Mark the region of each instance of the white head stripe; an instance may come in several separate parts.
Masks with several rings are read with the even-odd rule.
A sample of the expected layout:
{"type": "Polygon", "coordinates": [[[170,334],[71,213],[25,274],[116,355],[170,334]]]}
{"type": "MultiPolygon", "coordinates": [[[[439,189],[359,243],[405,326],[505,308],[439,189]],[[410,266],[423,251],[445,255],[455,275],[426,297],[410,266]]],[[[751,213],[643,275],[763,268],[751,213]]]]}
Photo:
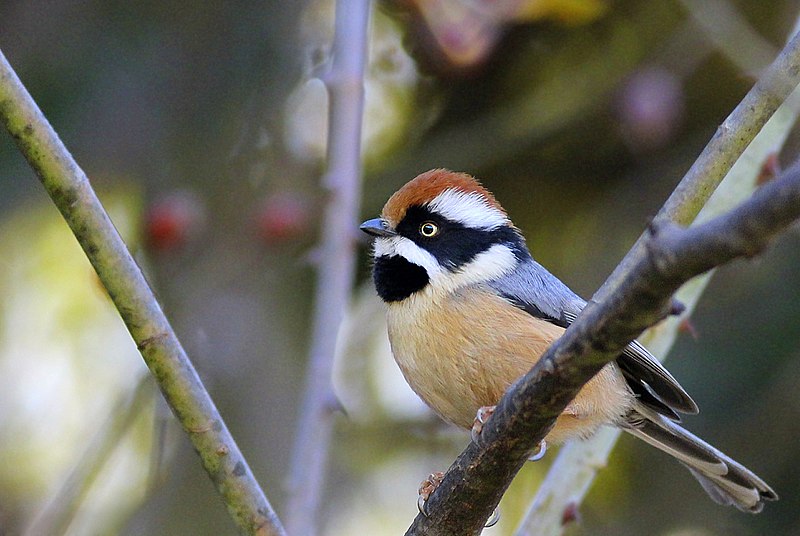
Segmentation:
{"type": "Polygon", "coordinates": [[[428,204],[429,208],[448,219],[462,224],[468,227],[489,230],[508,224],[508,219],[501,211],[490,205],[482,195],[476,192],[465,192],[451,188],[443,191],[428,204]]]}
{"type": "Polygon", "coordinates": [[[480,283],[501,277],[514,269],[518,262],[513,252],[508,246],[501,244],[495,244],[488,249],[478,254],[468,263],[453,273],[443,273],[431,278],[432,286],[437,287],[439,291],[450,292],[458,288],[472,284],[480,283]]]}
{"type": "Polygon", "coordinates": [[[384,238],[377,238],[374,242],[374,255],[376,258],[382,256],[393,256],[398,255],[403,257],[410,262],[425,268],[430,278],[443,270],[436,259],[432,254],[416,245],[413,241],[405,237],[399,236],[384,238]]]}

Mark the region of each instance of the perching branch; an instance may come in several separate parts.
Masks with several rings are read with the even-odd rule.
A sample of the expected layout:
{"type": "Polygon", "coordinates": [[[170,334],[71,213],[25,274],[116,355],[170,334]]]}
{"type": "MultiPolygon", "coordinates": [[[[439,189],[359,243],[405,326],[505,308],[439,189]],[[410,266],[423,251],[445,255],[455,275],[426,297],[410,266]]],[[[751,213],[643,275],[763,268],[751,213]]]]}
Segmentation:
{"type": "Polygon", "coordinates": [[[84,172],[76,163],[10,66],[4,55],[0,51],[0,118],[70,227],[94,268],[121,316],[168,403],[190,439],[212,481],[241,533],[275,536],[284,536],[284,530],[176,336],[141,272],[94,192],[84,172]]]}
{"type": "Polygon", "coordinates": [[[795,165],[779,178],[761,188],[750,199],[731,212],[700,225],[686,229],[670,223],[654,225],[646,242],[645,253],[623,278],[615,293],[602,303],[591,302],[578,318],[546,352],[532,370],[515,383],[503,397],[482,431],[482,445],[471,443],[449,469],[443,482],[428,501],[429,517],[418,515],[406,535],[453,535],[478,534],[513,477],[558,416],[586,382],[606,364],[616,358],[631,340],[669,314],[672,294],[690,278],[739,257],[751,257],[763,250],[776,235],[800,217],[800,165],[795,165]]]}
{"type": "Polygon", "coordinates": [[[323,490],[336,401],[331,382],[337,334],[352,292],[355,262],[355,237],[361,192],[361,137],[364,100],[364,71],[367,58],[367,34],[370,0],[338,0],[336,5],[333,67],[324,80],[329,93],[328,170],[322,182],[328,192],[328,200],[325,212],[315,305],[313,336],[306,382],[296,435],[294,453],[289,478],[289,499],[287,507],[287,526],[292,536],[312,536],[318,533],[316,519],[323,490]]]}

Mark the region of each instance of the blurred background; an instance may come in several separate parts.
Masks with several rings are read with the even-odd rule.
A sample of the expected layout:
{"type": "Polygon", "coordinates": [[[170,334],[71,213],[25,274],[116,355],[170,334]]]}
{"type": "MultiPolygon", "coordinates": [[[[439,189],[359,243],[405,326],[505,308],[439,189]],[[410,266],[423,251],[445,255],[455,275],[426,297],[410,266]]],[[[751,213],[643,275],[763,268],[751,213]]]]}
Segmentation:
{"type": "MultiPolygon", "coordinates": [[[[324,167],[327,98],[319,77],[330,65],[333,5],[331,0],[211,3],[32,0],[0,2],[0,47],[64,141],[88,174],[155,288],[174,326],[277,512],[285,508],[286,481],[309,344],[315,253],[324,194],[318,182],[324,167]]],[[[496,195],[526,236],[536,258],[586,298],[605,280],[724,119],[779,50],[800,13],[798,0],[511,0],[467,3],[456,0],[387,0],[373,5],[364,140],[363,217],[374,217],[389,194],[418,173],[439,166],[476,174],[496,195]]],[[[148,379],[142,360],[82,253],[8,135],[0,135],[0,467],[0,534],[36,533],[209,535],[234,534],[234,527],[190,445],[148,379]]],[[[687,427],[750,467],[772,485],[782,499],[756,517],[714,505],[683,467],[646,445],[623,437],[568,534],[747,535],[800,534],[800,321],[800,233],[795,227],[762,257],[721,268],[698,305],[691,332],[682,333],[667,363],[703,411],[685,420],[687,427]]],[[[352,311],[345,320],[336,371],[336,390],[348,414],[337,416],[322,518],[324,535],[402,534],[416,514],[416,488],[429,471],[444,470],[470,439],[438,421],[405,386],[390,356],[380,309],[369,279],[366,241],[361,242],[352,311]]],[[[511,534],[555,454],[522,470],[501,506],[502,522],[485,534],[511,534]]],[[[798,153],[798,136],[792,133],[780,158],[786,165],[798,153]]]]}

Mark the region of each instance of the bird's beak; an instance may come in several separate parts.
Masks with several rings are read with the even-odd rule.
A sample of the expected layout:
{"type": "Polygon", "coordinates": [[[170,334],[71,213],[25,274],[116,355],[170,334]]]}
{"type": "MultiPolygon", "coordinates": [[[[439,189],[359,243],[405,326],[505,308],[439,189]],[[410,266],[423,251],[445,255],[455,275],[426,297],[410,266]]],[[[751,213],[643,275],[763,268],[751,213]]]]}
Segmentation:
{"type": "Polygon", "coordinates": [[[374,218],[376,219],[371,219],[364,222],[359,226],[359,229],[368,234],[377,237],[390,237],[395,236],[398,234],[389,227],[386,221],[381,218],[374,218]]]}

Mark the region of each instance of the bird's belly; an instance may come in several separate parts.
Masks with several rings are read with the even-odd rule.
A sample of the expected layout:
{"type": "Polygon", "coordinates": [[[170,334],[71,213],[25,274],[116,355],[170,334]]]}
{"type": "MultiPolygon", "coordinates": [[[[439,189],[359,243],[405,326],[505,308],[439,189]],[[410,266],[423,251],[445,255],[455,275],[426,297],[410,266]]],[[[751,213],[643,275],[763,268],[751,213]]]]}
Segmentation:
{"type": "MultiPolygon", "coordinates": [[[[456,293],[438,300],[410,298],[388,306],[387,321],[393,355],[411,388],[443,419],[463,428],[471,427],[478,408],[496,404],[510,385],[532,367],[551,343],[563,333],[563,328],[529,315],[490,293],[474,291],[456,293]]],[[[611,421],[625,413],[633,399],[620,373],[611,364],[585,386],[558,421],[548,437],[551,442],[558,442],[569,437],[590,435],[601,423],[611,421]]]]}
{"type": "Polygon", "coordinates": [[[461,427],[471,427],[478,407],[496,404],[510,384],[530,369],[550,343],[562,333],[563,329],[541,320],[536,319],[510,306],[503,300],[488,293],[473,291],[461,293],[457,292],[437,300],[411,298],[390,306],[387,315],[390,340],[394,356],[409,385],[429,406],[446,420],[461,427]]]}

